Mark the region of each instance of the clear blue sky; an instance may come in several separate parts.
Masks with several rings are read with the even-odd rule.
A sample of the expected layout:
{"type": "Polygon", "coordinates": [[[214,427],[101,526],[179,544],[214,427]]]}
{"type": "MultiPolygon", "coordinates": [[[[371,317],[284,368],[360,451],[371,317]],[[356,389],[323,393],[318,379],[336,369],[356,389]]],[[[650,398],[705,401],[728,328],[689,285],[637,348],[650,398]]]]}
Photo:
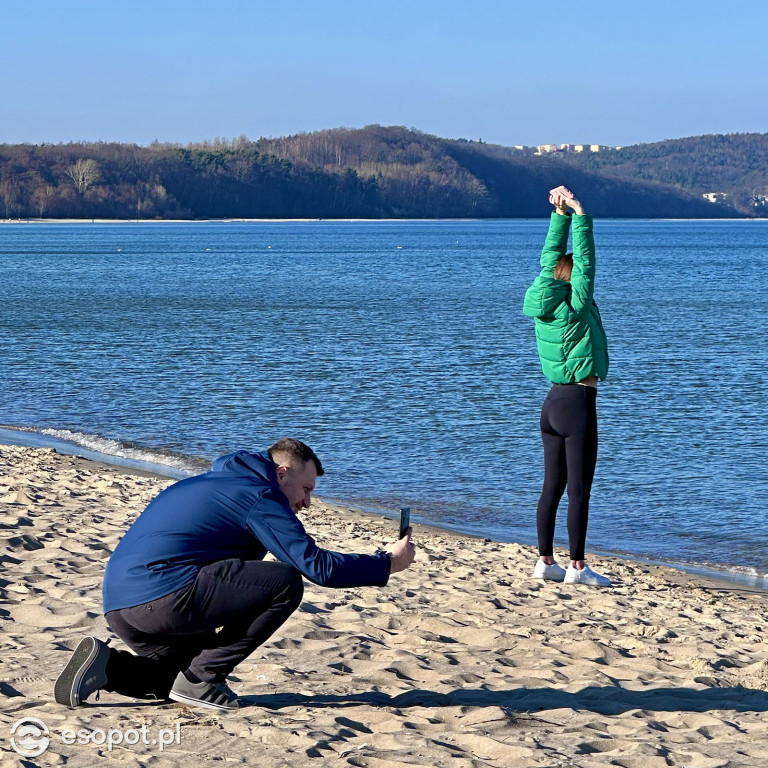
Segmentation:
{"type": "Polygon", "coordinates": [[[754,0],[674,0],[555,2],[484,0],[261,0],[134,0],[3,0],[0,4],[0,143],[94,140],[148,143],[155,139],[183,143],[215,138],[275,136],[342,126],[403,125],[445,137],[478,139],[506,145],[575,142],[622,145],[709,133],[768,132],[768,4],[754,0]]]}

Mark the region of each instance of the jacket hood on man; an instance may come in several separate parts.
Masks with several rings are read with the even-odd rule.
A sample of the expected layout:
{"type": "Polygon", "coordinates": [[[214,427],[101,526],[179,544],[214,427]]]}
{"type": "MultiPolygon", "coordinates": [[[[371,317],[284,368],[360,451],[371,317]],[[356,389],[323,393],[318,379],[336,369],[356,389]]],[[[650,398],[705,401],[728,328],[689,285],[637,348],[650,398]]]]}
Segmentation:
{"type": "Polygon", "coordinates": [[[276,473],[274,465],[267,453],[252,453],[240,450],[221,457],[214,461],[211,468],[211,472],[226,472],[241,476],[255,475],[265,481],[273,484],[276,480],[276,473]]]}

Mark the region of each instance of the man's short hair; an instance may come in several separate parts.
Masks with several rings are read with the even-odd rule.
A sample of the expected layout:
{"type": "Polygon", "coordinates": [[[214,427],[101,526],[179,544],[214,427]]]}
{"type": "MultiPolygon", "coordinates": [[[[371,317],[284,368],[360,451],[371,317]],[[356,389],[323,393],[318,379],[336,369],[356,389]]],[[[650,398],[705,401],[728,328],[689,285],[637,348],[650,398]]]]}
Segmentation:
{"type": "Polygon", "coordinates": [[[314,463],[318,477],[324,475],[324,470],[321,461],[312,449],[307,445],[298,439],[287,437],[283,437],[268,448],[268,453],[271,459],[277,463],[274,456],[279,454],[300,460],[304,463],[311,461],[314,463]]]}

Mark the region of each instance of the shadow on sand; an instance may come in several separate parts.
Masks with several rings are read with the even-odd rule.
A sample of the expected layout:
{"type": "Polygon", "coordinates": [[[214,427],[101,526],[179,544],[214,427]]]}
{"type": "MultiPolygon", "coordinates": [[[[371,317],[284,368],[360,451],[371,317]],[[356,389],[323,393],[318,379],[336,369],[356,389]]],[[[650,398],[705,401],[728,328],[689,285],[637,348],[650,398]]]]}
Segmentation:
{"type": "Polygon", "coordinates": [[[631,710],[703,712],[722,710],[768,712],[768,692],[740,687],[696,689],[682,688],[655,688],[644,691],[632,691],[614,687],[590,686],[574,694],[551,688],[525,688],[506,690],[462,689],[446,693],[437,693],[426,690],[413,690],[394,696],[378,692],[351,694],[306,695],[297,693],[287,693],[239,696],[246,705],[276,710],[288,707],[325,708],[343,708],[359,706],[389,707],[399,709],[419,707],[499,707],[515,712],[527,712],[566,708],[576,711],[589,711],[605,715],[618,715],[631,710]]]}

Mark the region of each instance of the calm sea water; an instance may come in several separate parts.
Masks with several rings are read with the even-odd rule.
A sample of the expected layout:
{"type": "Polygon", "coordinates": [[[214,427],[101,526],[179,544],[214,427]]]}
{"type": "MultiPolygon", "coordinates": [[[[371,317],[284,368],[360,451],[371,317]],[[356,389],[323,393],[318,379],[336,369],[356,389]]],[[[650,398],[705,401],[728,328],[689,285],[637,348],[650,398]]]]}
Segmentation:
{"type": "MultiPolygon", "coordinates": [[[[520,313],[523,293],[536,273],[547,221],[86,224],[0,225],[0,326],[1,330],[0,423],[68,438],[105,452],[171,464],[180,472],[203,469],[212,458],[237,448],[262,449],[284,433],[298,436],[314,446],[329,470],[318,486],[319,495],[367,508],[411,506],[417,518],[499,539],[535,542],[534,514],[542,476],[538,414],[548,386],[540,372],[531,322],[520,313]]],[[[762,577],[768,571],[765,371],[768,322],[760,270],[768,237],[768,221],[597,221],[598,275],[596,292],[611,348],[611,372],[599,391],[600,448],[587,548],[683,563],[726,567],[762,577]]],[[[559,542],[565,542],[564,509],[558,524],[559,542]]]]}

